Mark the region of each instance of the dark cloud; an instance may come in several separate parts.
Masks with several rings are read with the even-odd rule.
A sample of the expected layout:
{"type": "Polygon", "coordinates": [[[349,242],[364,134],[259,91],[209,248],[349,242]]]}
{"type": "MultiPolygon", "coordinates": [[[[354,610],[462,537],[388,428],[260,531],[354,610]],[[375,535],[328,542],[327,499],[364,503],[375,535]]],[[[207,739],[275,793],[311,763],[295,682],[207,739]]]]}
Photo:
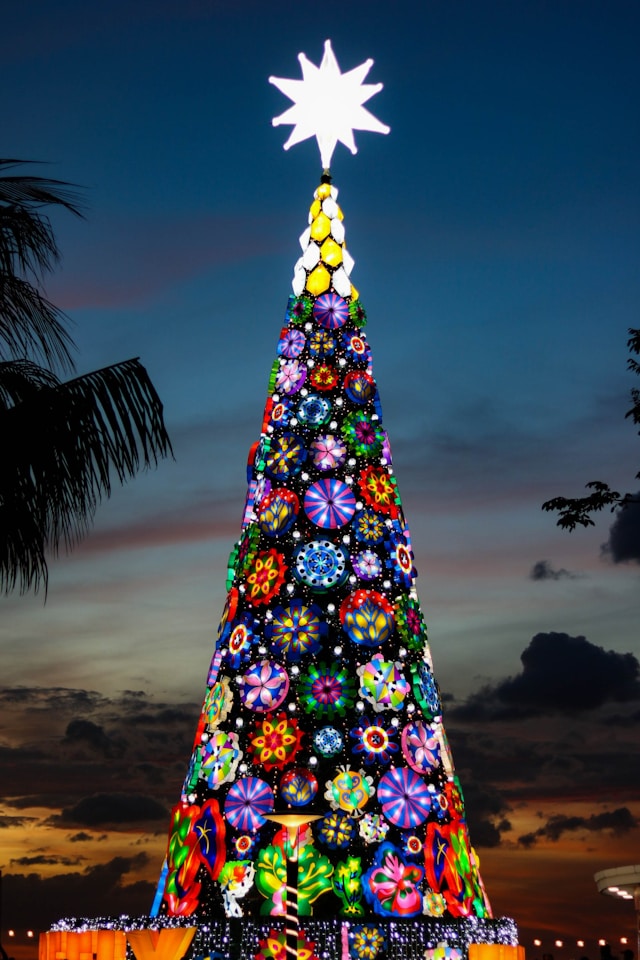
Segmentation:
{"type": "Polygon", "coordinates": [[[122,756],[126,747],[126,742],[120,738],[115,738],[108,735],[102,727],[86,719],[71,720],[67,727],[63,743],[70,745],[84,744],[107,758],[122,756]]]}
{"type": "Polygon", "coordinates": [[[101,838],[97,838],[91,834],[89,834],[83,831],[81,831],[68,837],[69,842],[74,843],[80,842],[82,843],[91,842],[97,839],[106,839],[106,834],[101,838]]]}
{"type": "Polygon", "coordinates": [[[610,701],[622,702],[640,700],[640,664],[633,654],[608,651],[587,641],[583,636],[574,637],[564,633],[549,632],[536,634],[521,655],[522,669],[520,674],[502,680],[495,684],[487,684],[477,693],[468,698],[466,704],[450,709],[449,714],[458,720],[468,722],[480,719],[510,719],[546,714],[550,712],[571,713],[593,710],[610,701]]]}
{"type": "Polygon", "coordinates": [[[18,858],[12,858],[9,865],[22,866],[40,866],[45,865],[68,866],[76,866],[86,859],[81,857],[71,858],[60,856],[50,856],[43,854],[38,854],[30,856],[25,856],[18,858]]]}
{"type": "Polygon", "coordinates": [[[519,837],[517,842],[522,846],[531,847],[542,837],[556,842],[566,833],[580,831],[586,831],[595,833],[605,831],[617,836],[621,836],[630,832],[639,826],[639,821],[627,807],[621,807],[611,811],[607,811],[587,817],[575,816],[555,815],[549,818],[546,824],[537,830],[519,837]]]}
{"type": "Polygon", "coordinates": [[[624,509],[617,511],[614,522],[609,531],[609,539],[602,547],[602,553],[610,558],[614,563],[633,562],[640,563],[640,491],[634,495],[632,503],[624,509]]]}
{"type": "Polygon", "coordinates": [[[136,794],[114,793],[103,793],[84,798],[71,808],[63,809],[60,818],[62,822],[92,827],[106,825],[126,825],[148,821],[164,820],[168,822],[169,810],[153,798],[136,794]]]}
{"type": "Polygon", "coordinates": [[[35,687],[15,686],[13,687],[0,687],[0,705],[22,705],[27,706],[31,709],[60,710],[77,713],[84,709],[94,709],[99,705],[109,702],[99,692],[72,688],[58,687],[35,687]]]}
{"type": "Polygon", "coordinates": [[[0,829],[8,829],[23,826],[33,821],[33,818],[20,816],[0,815],[0,829]]]}
{"type": "Polygon", "coordinates": [[[545,560],[540,560],[533,565],[529,574],[530,579],[536,581],[554,580],[555,581],[562,579],[578,579],[580,575],[574,573],[564,568],[555,569],[549,561],[545,560]]]}
{"type": "Polygon", "coordinates": [[[126,879],[129,874],[143,868],[149,861],[148,856],[142,852],[132,857],[116,857],[106,863],[90,867],[80,872],[69,872],[52,876],[43,877],[36,873],[22,875],[3,871],[3,901],[4,915],[10,918],[15,927],[29,928],[33,923],[34,904],[38,904],[38,921],[41,928],[46,928],[61,918],[72,914],[83,917],[130,915],[137,916],[148,914],[154,893],[154,885],[141,881],[127,883],[126,879]]]}
{"type": "Polygon", "coordinates": [[[502,834],[511,830],[511,824],[505,815],[511,808],[499,791],[487,784],[483,784],[476,780],[467,780],[464,790],[465,807],[471,836],[475,847],[491,848],[499,846],[502,840],[502,834]]]}

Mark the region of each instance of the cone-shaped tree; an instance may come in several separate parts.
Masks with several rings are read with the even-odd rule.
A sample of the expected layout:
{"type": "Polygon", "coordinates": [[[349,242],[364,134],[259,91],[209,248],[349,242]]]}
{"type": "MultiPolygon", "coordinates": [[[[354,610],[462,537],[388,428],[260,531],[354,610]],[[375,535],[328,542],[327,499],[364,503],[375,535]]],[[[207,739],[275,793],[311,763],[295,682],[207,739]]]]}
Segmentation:
{"type": "Polygon", "coordinates": [[[408,526],[403,513],[365,331],[365,311],[350,278],[353,262],[346,249],[343,216],[328,175],[314,194],[302,248],[271,374],[260,439],[251,450],[242,533],[229,558],[227,601],[208,678],[207,691],[180,802],[174,808],[165,869],[159,885],[160,912],[202,917],[279,914],[284,910],[287,844],[283,830],[266,818],[275,811],[297,812],[312,821],[300,830],[297,880],[299,913],[342,917],[490,916],[468,835],[463,798],[446,739],[424,621],[414,584],[416,574],[408,526]]]}

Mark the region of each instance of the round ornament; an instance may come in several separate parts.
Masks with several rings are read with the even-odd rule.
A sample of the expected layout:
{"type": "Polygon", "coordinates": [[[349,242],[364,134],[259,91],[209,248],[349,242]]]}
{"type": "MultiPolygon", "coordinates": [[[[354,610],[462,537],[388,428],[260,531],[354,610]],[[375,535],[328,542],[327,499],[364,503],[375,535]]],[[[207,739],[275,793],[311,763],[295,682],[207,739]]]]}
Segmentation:
{"type": "Polygon", "coordinates": [[[244,706],[256,712],[266,712],[275,709],[281,705],[286,698],[289,688],[289,676],[284,667],[273,661],[263,660],[251,665],[245,673],[237,680],[240,690],[240,698],[244,706]]]}
{"type": "Polygon", "coordinates": [[[246,567],[246,590],[245,595],[248,602],[255,606],[263,604],[268,604],[270,600],[278,594],[285,580],[286,566],[283,555],[274,548],[259,552],[246,567]]]}
{"type": "Polygon", "coordinates": [[[276,480],[281,481],[297,475],[306,459],[307,453],[302,438],[292,433],[287,432],[274,439],[265,462],[265,470],[276,480]]]}
{"type": "Polygon", "coordinates": [[[340,438],[336,436],[330,434],[320,436],[310,444],[310,451],[313,463],[319,470],[324,471],[332,470],[336,469],[342,465],[346,459],[347,453],[346,446],[340,438]]]}
{"type": "Polygon", "coordinates": [[[396,487],[386,468],[371,465],[362,471],[358,483],[362,496],[366,503],[380,512],[395,518],[398,514],[398,505],[396,501],[396,487]]]}
{"type": "Polygon", "coordinates": [[[257,721],[255,732],[250,735],[249,752],[253,754],[253,762],[262,766],[266,772],[276,767],[281,768],[293,760],[300,746],[302,734],[297,725],[297,720],[282,712],[275,717],[269,716],[257,721]]]}
{"type": "Polygon", "coordinates": [[[432,720],[441,715],[442,711],[437,684],[431,671],[426,663],[410,663],[413,692],[426,720],[432,720]]]}
{"type": "Polygon", "coordinates": [[[355,511],[355,497],[349,485],[341,481],[331,478],[324,478],[315,482],[307,489],[304,499],[304,510],[311,521],[320,528],[335,529],[345,526],[351,519],[355,511]]]}
{"type": "Polygon", "coordinates": [[[313,800],[318,790],[318,782],[315,776],[308,770],[304,768],[293,768],[285,773],[280,780],[279,790],[282,799],[288,804],[295,807],[305,806],[313,800]]]}
{"type": "Polygon", "coordinates": [[[335,329],[343,326],[349,317],[349,309],[345,300],[341,297],[334,293],[325,293],[317,298],[313,306],[313,315],[315,320],[323,327],[327,329],[335,329]]]}
{"type": "Polygon", "coordinates": [[[238,831],[254,832],[264,825],[266,821],[264,815],[270,813],[274,807],[274,796],[272,790],[264,780],[254,777],[247,777],[236,781],[231,787],[227,796],[224,806],[225,815],[229,823],[238,831]]]}
{"type": "Polygon", "coordinates": [[[342,811],[336,810],[328,814],[321,820],[317,823],[317,833],[320,840],[323,843],[330,849],[343,849],[349,846],[354,834],[354,821],[342,811]]]}
{"type": "Polygon", "coordinates": [[[346,709],[353,706],[355,690],[355,685],[346,668],[338,662],[328,665],[323,663],[319,664],[311,664],[305,674],[301,676],[298,686],[299,697],[303,707],[307,713],[314,713],[317,717],[330,719],[337,714],[344,715],[346,709]]]}
{"type": "Polygon", "coordinates": [[[363,771],[356,771],[344,767],[332,780],[327,782],[325,797],[335,810],[339,809],[343,810],[352,816],[358,817],[370,798],[373,791],[372,778],[367,776],[363,771]]]}
{"type": "Polygon", "coordinates": [[[341,545],[336,545],[326,540],[316,540],[299,545],[294,551],[292,573],[297,580],[318,592],[325,592],[344,583],[349,575],[348,564],[349,555],[345,547],[341,545]]]}
{"type": "Polygon", "coordinates": [[[359,511],[354,515],[352,527],[353,531],[358,542],[364,543],[370,545],[377,545],[383,542],[387,533],[384,517],[379,513],[372,509],[365,508],[359,511]]]}
{"type": "Polygon", "coordinates": [[[344,742],[342,734],[335,727],[329,726],[324,726],[315,732],[313,736],[313,744],[314,750],[324,758],[330,758],[339,754],[344,749],[344,742]]]}
{"type": "Polygon", "coordinates": [[[325,358],[333,355],[335,350],[335,343],[334,339],[328,331],[321,329],[315,331],[310,335],[309,342],[309,351],[312,357],[316,357],[325,358]]]}
{"type": "Polygon", "coordinates": [[[358,668],[357,672],[360,678],[360,696],[371,704],[375,712],[380,712],[387,709],[398,711],[403,707],[405,699],[411,689],[410,685],[403,675],[402,666],[399,662],[385,661],[382,654],[378,652],[369,662],[358,668]]]}
{"type": "Polygon", "coordinates": [[[307,374],[307,367],[303,362],[297,359],[291,359],[281,364],[276,377],[275,385],[277,390],[287,395],[292,395],[298,392],[304,384],[307,374]]]}
{"type": "Polygon", "coordinates": [[[343,437],[353,452],[358,456],[366,458],[380,457],[385,436],[385,432],[379,424],[375,421],[364,411],[356,410],[345,418],[342,428],[343,437]]]}
{"type": "Polygon", "coordinates": [[[262,500],[259,505],[257,517],[259,526],[262,532],[269,537],[277,537],[287,532],[294,525],[299,509],[299,500],[294,492],[286,488],[277,488],[271,490],[262,500]]]}
{"type": "Polygon", "coordinates": [[[351,401],[360,404],[366,404],[373,396],[375,392],[375,384],[372,377],[364,371],[351,371],[346,376],[344,380],[344,389],[347,396],[351,401]]]}
{"type": "Polygon", "coordinates": [[[361,580],[370,581],[374,580],[379,577],[382,571],[382,562],[376,553],[372,550],[366,549],[352,557],[352,565],[355,573],[361,580]]]}
{"type": "Polygon", "coordinates": [[[431,795],[424,780],[409,768],[394,768],[384,774],[378,785],[377,795],[385,817],[393,824],[404,830],[412,829],[425,821],[431,809],[431,795]]]}
{"type": "Polygon", "coordinates": [[[299,403],[297,410],[297,418],[300,424],[311,429],[316,429],[324,425],[330,419],[331,413],[331,405],[328,400],[315,394],[310,394],[299,403]]]}
{"type": "Polygon", "coordinates": [[[212,789],[217,789],[223,784],[234,779],[236,770],[243,754],[239,747],[238,737],[235,733],[218,730],[212,734],[202,748],[202,757],[201,774],[206,779],[208,786],[212,789]]]}
{"type": "Polygon", "coordinates": [[[391,636],[394,630],[395,623],[392,604],[381,594],[372,590],[358,590],[346,597],[340,608],[340,618],[343,629],[354,643],[368,647],[380,646],[391,636]]]}
{"type": "Polygon", "coordinates": [[[227,663],[234,669],[238,669],[242,663],[247,662],[250,658],[253,646],[259,641],[259,623],[251,613],[245,612],[235,619],[231,624],[226,647],[222,652],[227,663]]]}
{"type": "Polygon", "coordinates": [[[412,769],[421,774],[431,774],[440,764],[440,743],[433,729],[420,721],[416,721],[405,725],[401,737],[402,752],[407,762],[412,769]]]}
{"type": "Polygon", "coordinates": [[[299,599],[294,599],[288,605],[276,607],[273,611],[272,619],[268,621],[265,630],[265,637],[271,640],[271,647],[274,653],[283,655],[290,661],[298,661],[303,655],[317,652],[320,648],[322,639],[327,633],[327,625],[322,618],[322,611],[317,605],[306,603],[299,599]]]}
{"type": "Polygon", "coordinates": [[[286,327],[282,329],[280,340],[277,347],[277,353],[280,355],[290,359],[294,359],[300,356],[304,349],[306,340],[304,333],[299,328],[288,328],[286,327]]]}

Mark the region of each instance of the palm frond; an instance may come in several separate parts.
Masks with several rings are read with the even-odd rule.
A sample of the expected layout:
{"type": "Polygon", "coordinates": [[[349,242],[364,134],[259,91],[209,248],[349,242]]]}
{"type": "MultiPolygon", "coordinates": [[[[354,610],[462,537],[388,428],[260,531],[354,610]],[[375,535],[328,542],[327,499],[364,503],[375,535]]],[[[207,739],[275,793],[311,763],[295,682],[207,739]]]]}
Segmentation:
{"type": "Polygon", "coordinates": [[[8,409],[33,397],[44,387],[55,387],[59,385],[60,381],[52,372],[28,360],[16,360],[0,363],[0,409],[8,409]]]}
{"type": "Polygon", "coordinates": [[[0,273],[0,345],[4,344],[9,357],[20,358],[31,355],[63,370],[71,372],[74,368],[71,351],[75,344],[63,325],[69,320],[64,313],[49,301],[28,281],[8,273],[0,273]]]}
{"type": "Polygon", "coordinates": [[[57,553],[62,545],[68,549],[86,533],[101,498],[110,495],[114,476],[120,483],[173,452],[164,423],[162,405],[144,366],[135,358],[54,386],[44,386],[22,402],[0,412],[0,431],[6,452],[0,463],[0,533],[6,533],[0,548],[0,588],[9,591],[19,582],[21,591],[35,589],[46,580],[46,562],[42,560],[47,550],[57,553]],[[12,509],[21,528],[11,525],[12,509]],[[23,523],[26,511],[30,522],[23,523]]]}
{"type": "Polygon", "coordinates": [[[32,176],[7,176],[4,171],[26,165],[39,165],[39,161],[30,161],[15,159],[0,159],[0,203],[15,204],[27,204],[35,206],[55,205],[62,206],[75,215],[82,217],[82,197],[77,186],[73,184],[55,179],[32,176]]]}

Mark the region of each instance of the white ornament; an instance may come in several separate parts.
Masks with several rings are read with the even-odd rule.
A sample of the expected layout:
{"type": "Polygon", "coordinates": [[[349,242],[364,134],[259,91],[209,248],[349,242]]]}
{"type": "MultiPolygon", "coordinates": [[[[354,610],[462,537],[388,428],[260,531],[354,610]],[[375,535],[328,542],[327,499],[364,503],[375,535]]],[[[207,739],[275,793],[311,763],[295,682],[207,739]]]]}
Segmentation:
{"type": "Polygon", "coordinates": [[[354,155],[357,151],[352,131],[357,129],[387,134],[390,128],[382,123],[361,105],[382,89],[382,84],[367,84],[363,82],[374,62],[371,58],[349,72],[341,73],[329,39],[324,44],[324,54],[319,67],[310,62],[303,52],[298,57],[301,67],[303,80],[269,77],[269,81],[292,101],[294,105],[272,120],[273,125],[290,124],[294,127],[283,148],[287,149],[315,135],[320,151],[323,169],[329,169],[333,152],[338,141],[342,142],[354,155]]]}

